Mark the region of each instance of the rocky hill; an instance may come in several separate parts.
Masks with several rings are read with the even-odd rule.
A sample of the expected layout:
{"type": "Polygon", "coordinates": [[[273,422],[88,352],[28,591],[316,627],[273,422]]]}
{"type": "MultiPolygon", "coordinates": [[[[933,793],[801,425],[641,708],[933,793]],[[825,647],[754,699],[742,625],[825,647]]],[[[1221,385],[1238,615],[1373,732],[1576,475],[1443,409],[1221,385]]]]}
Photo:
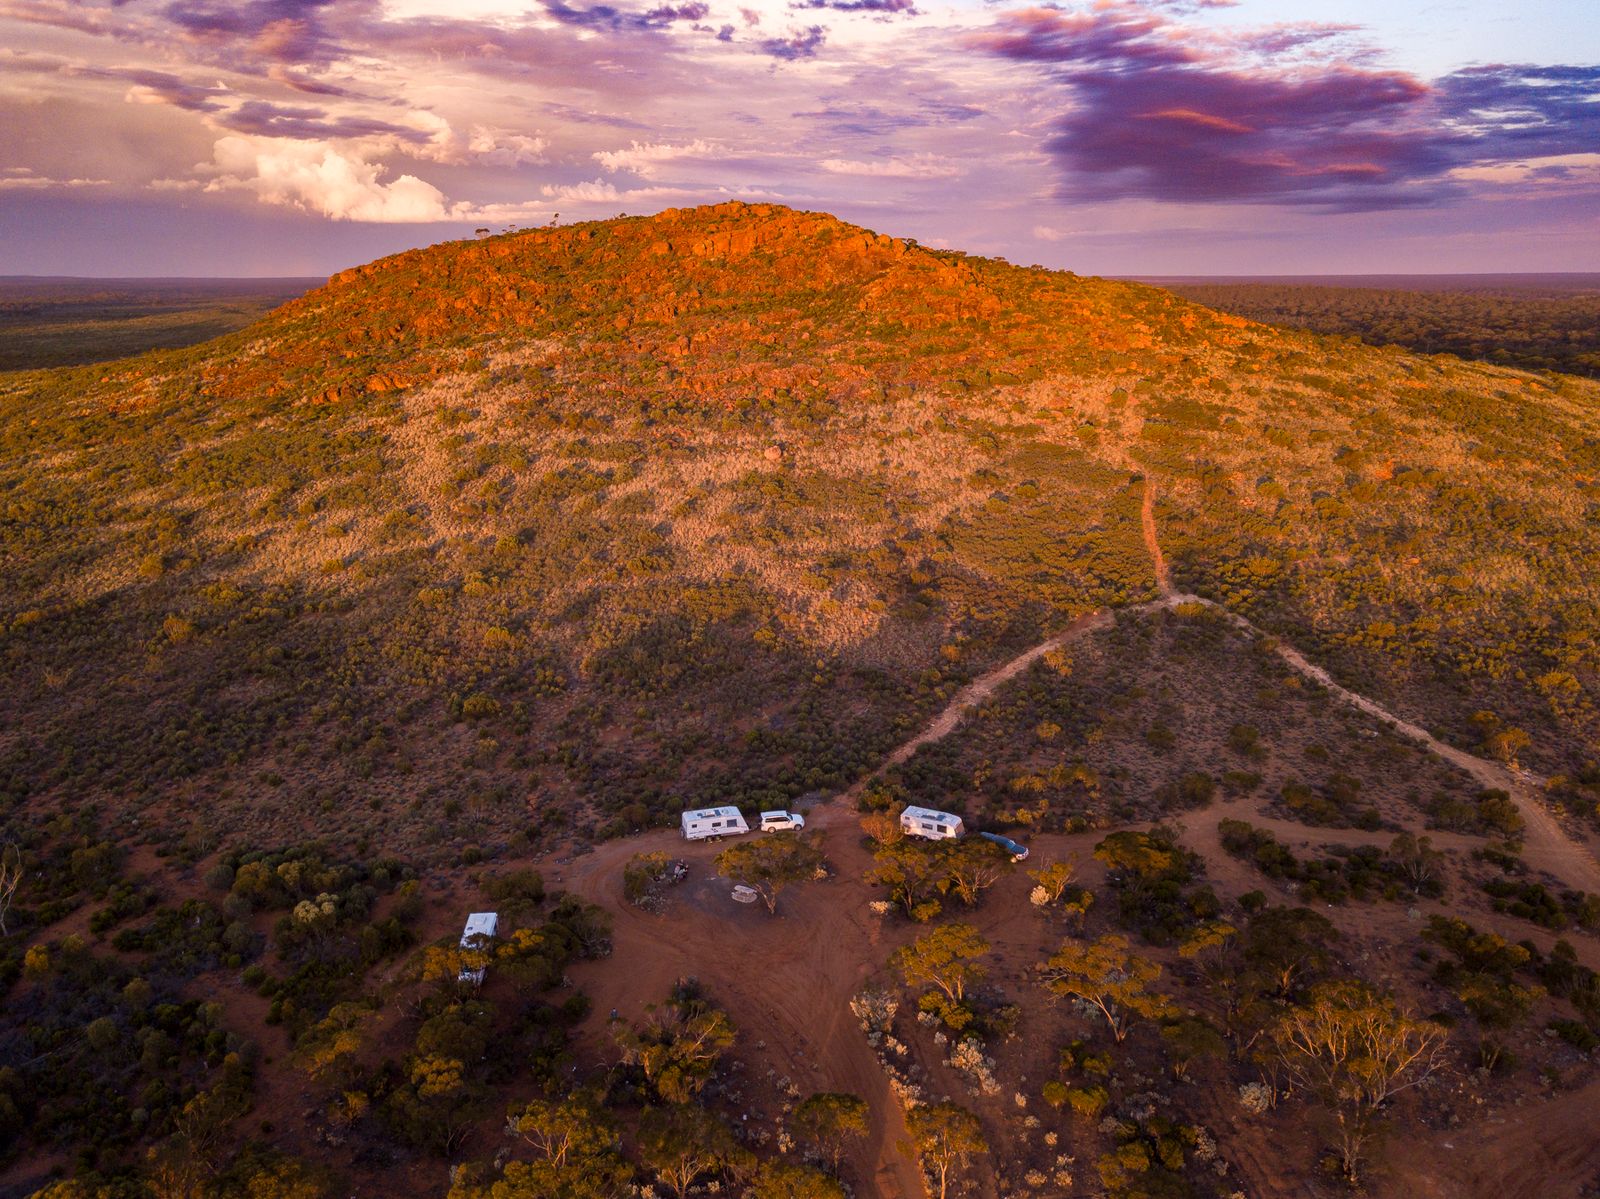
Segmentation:
{"type": "Polygon", "coordinates": [[[75,803],[114,796],[116,810],[284,835],[309,807],[328,816],[323,833],[488,842],[560,814],[602,826],[642,826],[692,796],[769,803],[844,784],[943,695],[1000,654],[1094,607],[1150,596],[1154,581],[1137,535],[1138,478],[1158,478],[1167,548],[1181,584],[1246,613],[1464,746],[1511,727],[1532,738],[1523,756],[1585,789],[1594,783],[1600,422],[1592,386],[1247,326],[1157,291],[925,249],[812,213],[726,205],[430,247],[347,272],[243,333],[194,349],[79,370],[6,376],[0,398],[5,693],[0,795],[75,803]]]}
{"type": "Polygon", "coordinates": [[[928,1108],[983,1143],[946,1163],[984,1195],[1323,1194],[1354,1173],[1347,1141],[1319,1165],[1323,1112],[1288,1045],[1294,1019],[1367,1013],[1458,1079],[1362,1117],[1401,1117],[1419,1149],[1381,1184],[1395,1194],[1577,1194],[1600,1163],[1581,1145],[1600,1021],[1600,873],[1589,847],[1600,799],[1600,385],[1261,327],[1155,290],[929,249],[807,212],[734,204],[438,245],[346,272],[239,333],[187,350],[0,380],[0,840],[20,887],[0,944],[0,1195],[75,1173],[58,1196],[327,1194],[329,1170],[396,1193],[522,1199],[728,1183],[758,1195],[914,1194],[907,1137],[933,1171],[928,1108]],[[813,807],[833,874],[794,893],[794,926],[730,905],[703,848],[683,893],[661,882],[678,811],[716,803],[813,807]],[[1030,839],[1043,877],[896,842],[879,816],[910,800],[1030,839]],[[480,995],[458,987],[461,912],[493,905],[506,917],[492,985],[480,995]],[[1521,1190],[1483,1121],[1534,1101],[1544,1191],[1521,1190]],[[802,1089],[866,1096],[865,1130],[800,1153],[802,1089]],[[928,983],[909,947],[932,928],[980,961],[972,1001],[928,983]],[[1072,968],[1143,980],[1105,1013],[1065,983],[1069,946],[1099,955],[1072,968]],[[550,1165],[551,1128],[613,1127],[572,1171],[550,1165]],[[1452,1158],[1446,1138],[1467,1123],[1484,1151],[1452,1158]],[[509,1151],[500,1139],[508,1104],[527,1122],[509,1151]],[[663,1108],[710,1113],[687,1132],[663,1108]],[[682,1144],[723,1147],[683,1165],[682,1144]]]}

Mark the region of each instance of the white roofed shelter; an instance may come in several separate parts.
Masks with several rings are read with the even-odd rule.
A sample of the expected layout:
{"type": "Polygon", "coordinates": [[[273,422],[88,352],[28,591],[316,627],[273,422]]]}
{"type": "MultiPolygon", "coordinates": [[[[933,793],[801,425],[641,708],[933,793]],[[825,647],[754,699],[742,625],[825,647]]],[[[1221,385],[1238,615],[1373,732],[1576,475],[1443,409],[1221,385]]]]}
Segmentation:
{"type": "Polygon", "coordinates": [[[963,819],[958,815],[928,808],[909,806],[900,814],[900,825],[906,835],[936,840],[960,838],[965,832],[963,819]]]}
{"type": "Polygon", "coordinates": [[[478,912],[469,914],[459,946],[466,952],[469,964],[463,966],[459,976],[461,982],[479,986],[484,981],[490,952],[497,933],[498,923],[498,912],[478,912]]]}
{"type": "Polygon", "coordinates": [[[683,812],[681,818],[682,834],[686,840],[699,840],[748,833],[749,827],[737,806],[723,806],[683,812]]]}

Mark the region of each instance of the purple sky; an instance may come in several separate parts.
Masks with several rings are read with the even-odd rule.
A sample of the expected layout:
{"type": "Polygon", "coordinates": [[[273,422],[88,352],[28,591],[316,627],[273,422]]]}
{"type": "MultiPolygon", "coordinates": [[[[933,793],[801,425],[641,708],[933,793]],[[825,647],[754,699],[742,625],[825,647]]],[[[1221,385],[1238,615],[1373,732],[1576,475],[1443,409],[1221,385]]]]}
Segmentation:
{"type": "Polygon", "coordinates": [[[1600,270],[1600,23],[1586,0],[1288,0],[1098,0],[1039,7],[978,0],[115,0],[0,0],[0,274],[175,275],[318,275],[398,249],[492,230],[743,198],[817,209],[926,242],[1106,275],[1600,270]]]}

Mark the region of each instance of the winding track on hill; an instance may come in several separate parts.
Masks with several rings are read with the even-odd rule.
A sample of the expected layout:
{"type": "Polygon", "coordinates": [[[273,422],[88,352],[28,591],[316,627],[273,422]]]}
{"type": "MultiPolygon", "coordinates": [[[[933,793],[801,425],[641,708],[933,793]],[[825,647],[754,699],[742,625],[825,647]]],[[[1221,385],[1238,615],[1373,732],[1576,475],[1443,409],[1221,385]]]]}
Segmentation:
{"type": "MultiPolygon", "coordinates": [[[[1157,600],[1123,607],[1120,612],[1137,613],[1197,605],[1215,612],[1246,635],[1260,640],[1299,675],[1321,687],[1343,703],[1362,712],[1471,776],[1481,787],[1507,791],[1525,820],[1524,857],[1529,863],[1580,889],[1600,890],[1600,863],[1586,847],[1567,834],[1537,795],[1547,781],[1531,772],[1515,770],[1442,742],[1419,725],[1401,717],[1370,698],[1347,688],[1293,647],[1216,602],[1200,596],[1176,591],[1159,541],[1155,516],[1156,487],[1146,476],[1140,513],[1143,538],[1151,559],[1158,593],[1157,600]]],[[[909,760],[919,749],[950,734],[968,714],[1042,657],[1112,623],[1113,611],[1101,609],[1078,618],[1063,630],[970,682],[921,730],[890,753],[881,765],[840,798],[853,799],[867,783],[909,760]]]]}
{"type": "Polygon", "coordinates": [[[942,739],[954,730],[970,711],[988,700],[997,690],[1044,656],[1091,632],[1107,627],[1113,616],[1108,610],[1098,609],[1076,619],[1063,631],[1032,647],[963,687],[940,713],[911,738],[892,751],[876,769],[841,795],[842,799],[854,798],[865,786],[888,770],[907,761],[923,746],[942,739]]]}
{"type": "Polygon", "coordinates": [[[1528,863],[1579,889],[1600,890],[1600,863],[1586,847],[1567,834],[1537,794],[1548,781],[1532,772],[1512,769],[1440,741],[1420,725],[1402,718],[1377,702],[1338,683],[1325,669],[1311,662],[1300,651],[1214,601],[1199,596],[1175,592],[1159,542],[1155,518],[1155,485],[1146,477],[1142,507],[1143,538],[1153,561],[1161,603],[1170,608],[1198,604],[1216,612],[1239,630],[1259,640],[1302,677],[1323,688],[1338,700],[1382,722],[1390,729],[1468,774],[1483,788],[1502,790],[1509,794],[1525,821],[1523,856],[1528,863]]]}
{"type": "Polygon", "coordinates": [[[1170,597],[1174,592],[1169,568],[1160,545],[1155,518],[1155,500],[1156,490],[1153,482],[1147,474],[1144,481],[1141,509],[1141,524],[1144,543],[1151,558],[1158,592],[1163,597],[1170,597]]]}
{"type": "MultiPolygon", "coordinates": [[[[605,843],[572,862],[560,884],[614,913],[615,961],[628,964],[624,971],[588,963],[572,970],[596,1006],[584,1033],[596,1049],[609,1040],[602,1014],[613,1009],[631,1020],[683,975],[698,975],[741,1028],[761,1028],[770,1040],[757,1046],[798,1084],[859,1093],[871,1104],[875,1123],[868,1140],[851,1155],[852,1174],[885,1199],[920,1199],[927,1193],[909,1149],[903,1110],[849,1012],[849,1001],[907,934],[866,914],[861,903],[841,903],[834,886],[857,884],[871,860],[853,833],[851,802],[869,782],[955,730],[968,715],[1043,656],[1110,625],[1115,613],[1098,609],[965,685],[926,725],[887,756],[879,767],[837,797],[812,809],[811,827],[841,832],[828,845],[838,882],[793,889],[783,897],[786,919],[772,920],[751,907],[730,911],[724,882],[712,874],[716,846],[686,845],[670,830],[605,843]],[[641,910],[622,897],[621,870],[632,854],[664,850],[693,862],[696,878],[659,915],[641,910]]],[[[1143,536],[1154,570],[1157,598],[1120,609],[1130,615],[1197,605],[1212,610],[1249,637],[1259,639],[1298,674],[1471,775],[1479,784],[1508,792],[1525,819],[1524,860],[1570,885],[1600,891],[1600,864],[1586,848],[1569,838],[1536,795],[1542,780],[1449,746],[1370,699],[1342,686],[1298,651],[1212,600],[1175,591],[1157,534],[1154,483],[1146,476],[1141,509],[1143,536]]],[[[1182,834],[1212,862],[1226,863],[1217,829],[1218,813],[1201,809],[1175,818],[1182,834]]],[[[1315,833],[1319,841],[1364,844],[1386,840],[1390,834],[1293,826],[1256,813],[1252,820],[1285,835],[1315,833]]],[[[1465,849],[1470,840],[1437,833],[1440,848],[1465,849]]],[[[741,1079],[737,1086],[761,1090],[761,1080],[741,1079]]]]}

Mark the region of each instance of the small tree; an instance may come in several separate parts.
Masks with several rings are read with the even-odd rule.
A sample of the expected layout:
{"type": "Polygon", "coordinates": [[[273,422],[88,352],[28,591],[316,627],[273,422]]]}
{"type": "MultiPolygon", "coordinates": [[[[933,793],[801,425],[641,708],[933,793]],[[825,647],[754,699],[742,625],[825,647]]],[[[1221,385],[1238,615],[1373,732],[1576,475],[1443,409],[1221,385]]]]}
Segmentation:
{"type": "Polygon", "coordinates": [[[700,998],[691,987],[680,987],[664,1010],[654,1010],[643,1028],[624,1027],[618,1036],[625,1064],[638,1065],[661,1099],[669,1103],[689,1103],[707,1083],[722,1054],[734,1043],[735,1030],[729,1017],[700,998]]]}
{"type": "Polygon", "coordinates": [[[1531,736],[1525,731],[1512,725],[1491,731],[1485,739],[1485,746],[1494,757],[1509,766],[1517,766],[1519,753],[1531,744],[1531,736]]]}
{"type": "Polygon", "coordinates": [[[792,832],[781,832],[760,838],[740,841],[723,850],[714,861],[718,870],[725,877],[753,888],[760,894],[770,913],[775,913],[779,894],[789,885],[813,878],[824,860],[818,839],[815,835],[805,836],[792,832]]]}
{"type": "Polygon", "coordinates": [[[1322,914],[1306,908],[1268,907],[1257,913],[1246,928],[1242,951],[1247,966],[1271,987],[1280,998],[1287,997],[1328,963],[1330,945],[1340,936],[1337,930],[1322,914]]]}
{"type": "Polygon", "coordinates": [[[614,1199],[623,1194],[633,1169],[618,1151],[618,1137],[603,1107],[585,1094],[576,1094],[557,1101],[533,1100],[509,1114],[506,1132],[520,1138],[534,1150],[534,1160],[507,1162],[502,1179],[483,1189],[458,1184],[450,1193],[452,1199],[614,1199]]]}
{"type": "Polygon", "coordinates": [[[895,811],[875,811],[866,813],[860,819],[860,826],[864,834],[878,846],[888,845],[904,839],[905,834],[895,811]]]}
{"type": "Polygon", "coordinates": [[[721,1167],[736,1150],[737,1146],[731,1131],[719,1118],[695,1104],[679,1104],[668,1107],[647,1109],[639,1125],[639,1145],[641,1158],[680,1199],[684,1198],[699,1177],[721,1167]]]}
{"type": "Polygon", "coordinates": [[[1042,893],[1040,906],[1053,905],[1060,902],[1073,883],[1077,872],[1077,862],[1074,857],[1066,860],[1051,862],[1038,869],[1028,871],[1028,874],[1042,893]]]}
{"type": "Polygon", "coordinates": [[[506,1131],[522,1140],[532,1148],[537,1159],[562,1168],[590,1163],[611,1153],[617,1145],[617,1136],[603,1110],[585,1096],[575,1095],[556,1101],[532,1099],[508,1117],[506,1131]]]}
{"type": "Polygon", "coordinates": [[[369,1038],[376,1015],[373,1009],[357,1003],[345,1002],[334,1005],[325,1017],[303,1034],[295,1050],[296,1061],[318,1082],[342,1088],[353,1082],[360,1067],[359,1058],[369,1045],[369,1038]]]}
{"type": "Polygon", "coordinates": [[[942,893],[954,893],[965,906],[975,906],[984,890],[992,886],[1014,867],[1010,855],[998,845],[982,837],[970,837],[944,843],[940,852],[942,875],[937,885],[942,893]]]}
{"type": "Polygon", "coordinates": [[[1443,854],[1433,848],[1430,837],[1425,836],[1419,837],[1408,831],[1397,835],[1390,844],[1390,852],[1413,891],[1419,894],[1426,892],[1436,894],[1441,892],[1438,877],[1443,860],[1443,854]]]}
{"type": "Polygon", "coordinates": [[[1203,958],[1226,950],[1238,933],[1238,929],[1225,921],[1216,920],[1205,923],[1192,930],[1179,947],[1179,955],[1184,958],[1203,958]]]}
{"type": "Polygon", "coordinates": [[[149,1150],[147,1157],[147,1178],[157,1199],[193,1199],[202,1193],[208,1180],[217,1173],[223,1141],[230,1125],[243,1112],[240,1102],[220,1089],[198,1093],[186,1103],[175,1120],[173,1133],[160,1145],[149,1150]]]}
{"type": "Polygon", "coordinates": [[[904,838],[880,846],[874,853],[875,866],[866,876],[868,882],[888,887],[891,899],[904,910],[907,916],[917,918],[931,906],[933,913],[937,914],[938,902],[931,897],[943,872],[940,864],[926,843],[916,839],[904,838]]]}
{"type": "Polygon", "coordinates": [[[1128,938],[1110,934],[1090,944],[1068,939],[1048,960],[1037,967],[1043,986],[1057,996],[1081,999],[1098,1009],[1106,1019],[1116,1042],[1124,1041],[1134,1014],[1157,1020],[1175,1011],[1170,999],[1150,988],[1163,971],[1159,964],[1129,952],[1128,938]]]}
{"type": "Polygon", "coordinates": [[[982,979],[987,972],[976,962],[990,951],[990,944],[974,926],[957,922],[939,926],[910,944],[897,949],[891,957],[891,965],[902,973],[908,985],[931,984],[938,987],[951,1002],[960,1003],[965,997],[968,988],[982,979]]]}
{"type": "Polygon", "coordinates": [[[1441,1066],[1446,1031],[1438,1025],[1414,1019],[1399,1010],[1393,1000],[1358,982],[1321,984],[1312,992],[1309,1002],[1282,1015],[1273,1031],[1274,1056],[1290,1078],[1331,1110],[1337,1125],[1336,1148],[1346,1180],[1358,1183],[1363,1152],[1374,1131],[1381,1108],[1396,1094],[1421,1084],[1441,1066]]]}
{"type": "Polygon", "coordinates": [[[8,843],[0,851],[0,936],[8,935],[7,919],[23,875],[22,855],[18,846],[14,843],[8,843]]]}
{"type": "Polygon", "coordinates": [[[944,1102],[914,1108],[907,1114],[907,1124],[924,1165],[937,1183],[939,1199],[947,1199],[952,1176],[974,1156],[988,1150],[980,1122],[973,1113],[954,1103],[944,1102]]]}
{"type": "Polygon", "coordinates": [[[421,980],[434,984],[440,995],[447,997],[459,997],[475,990],[476,986],[472,980],[483,976],[494,957],[494,948],[486,937],[475,937],[470,947],[453,944],[428,946],[423,952],[420,965],[421,980]]]}
{"type": "Polygon", "coordinates": [[[1126,830],[1110,834],[1097,844],[1093,852],[1095,858],[1105,863],[1111,872],[1142,881],[1160,880],[1177,874],[1186,867],[1187,853],[1177,844],[1173,830],[1168,826],[1156,826],[1148,831],[1126,830]]]}
{"type": "Polygon", "coordinates": [[[807,1166],[771,1161],[762,1165],[745,1194],[748,1199],[846,1199],[846,1192],[839,1182],[819,1170],[807,1166]]]}
{"type": "Polygon", "coordinates": [[[811,1095],[796,1108],[792,1120],[794,1131],[799,1137],[814,1144],[836,1173],[847,1142],[866,1136],[869,1130],[869,1109],[867,1103],[857,1095],[845,1093],[823,1092],[811,1095]]]}
{"type": "Polygon", "coordinates": [[[1228,1046],[1219,1031],[1204,1019],[1188,1015],[1162,1027],[1161,1033],[1168,1052],[1171,1070],[1174,1078],[1186,1079],[1193,1065],[1199,1061],[1225,1056],[1228,1046]]]}
{"type": "Polygon", "coordinates": [[[207,1174],[193,1156],[183,1138],[175,1136],[148,1150],[146,1158],[145,1181],[154,1199],[198,1199],[207,1180],[207,1174]]]}

